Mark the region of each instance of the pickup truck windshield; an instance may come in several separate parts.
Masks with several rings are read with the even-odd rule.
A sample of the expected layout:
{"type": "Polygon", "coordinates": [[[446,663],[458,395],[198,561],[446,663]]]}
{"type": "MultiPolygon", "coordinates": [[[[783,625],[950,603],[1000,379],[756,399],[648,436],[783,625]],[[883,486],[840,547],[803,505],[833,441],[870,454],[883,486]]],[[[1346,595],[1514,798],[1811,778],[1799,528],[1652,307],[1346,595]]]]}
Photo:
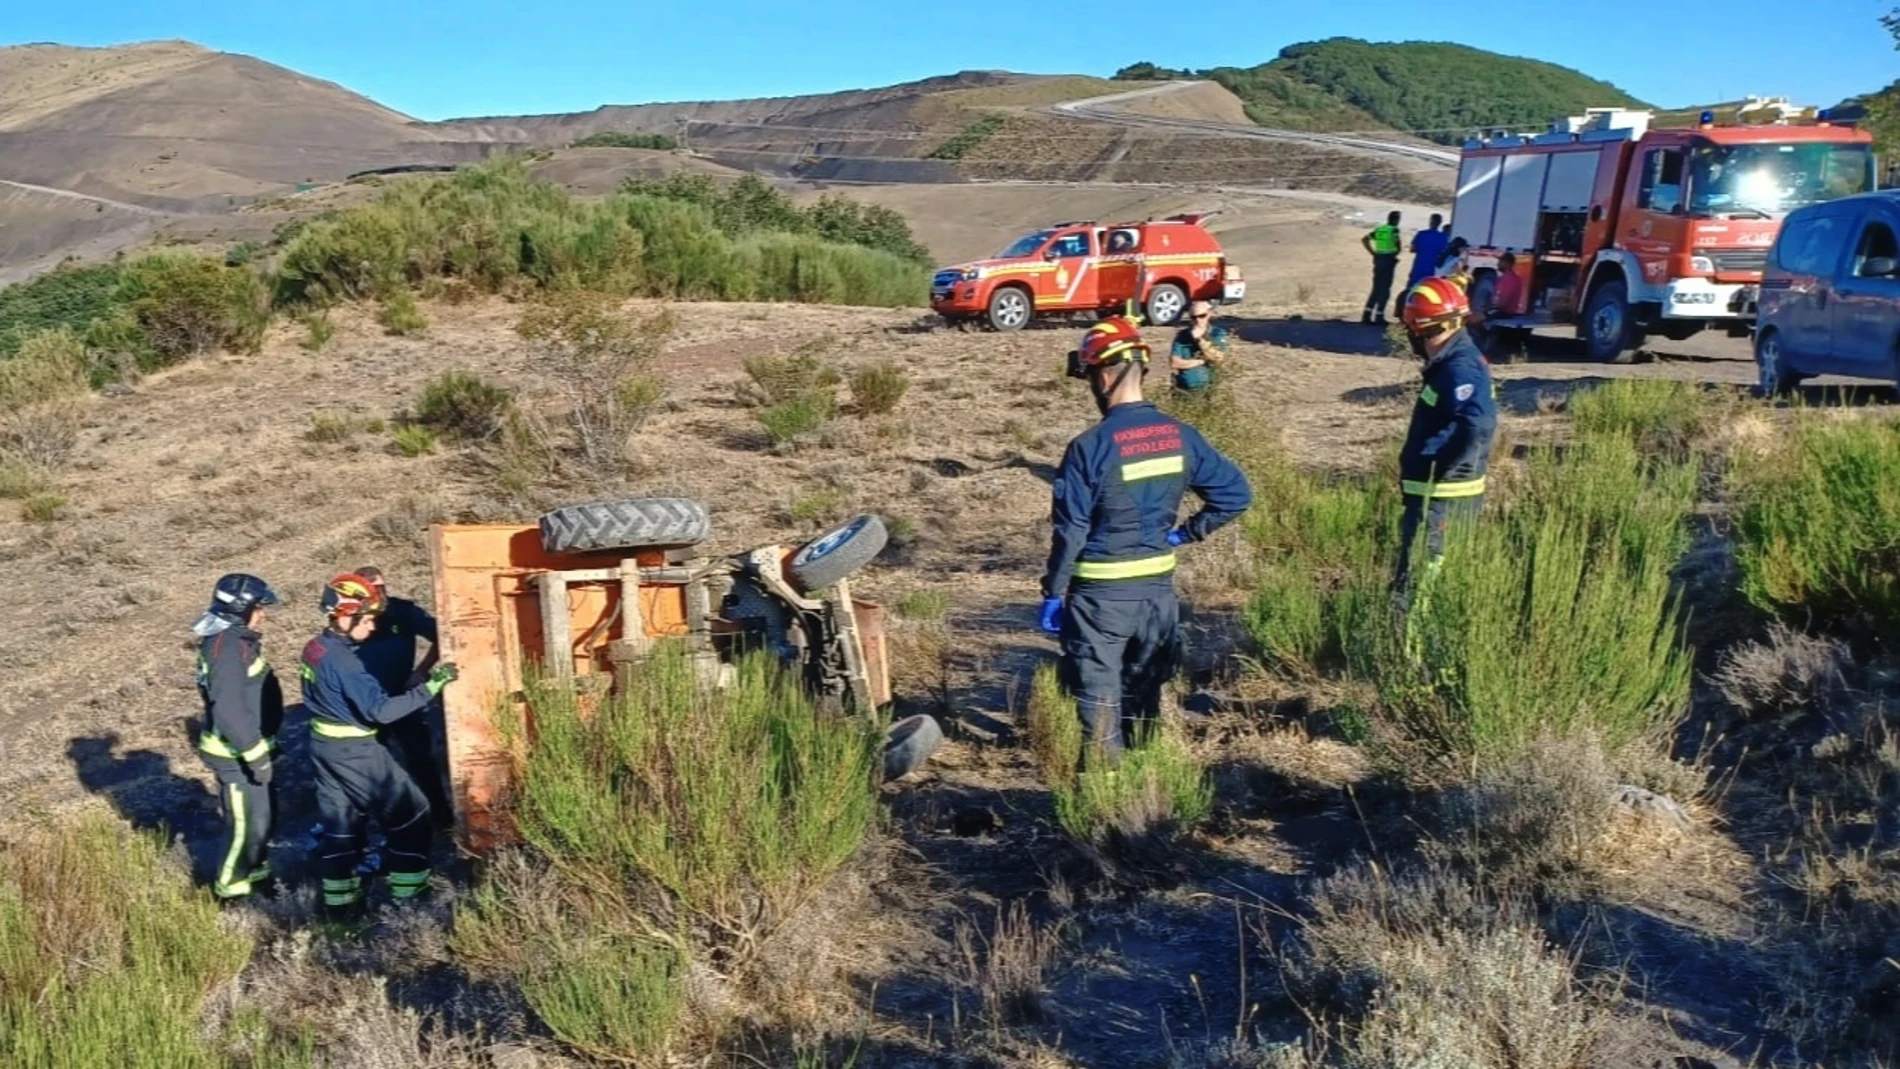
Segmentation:
{"type": "Polygon", "coordinates": [[[1873,188],[1873,156],[1868,145],[1809,142],[1789,144],[1701,145],[1690,151],[1690,209],[1692,214],[1749,217],[1778,217],[1797,207],[1865,192],[1873,188]]]}
{"type": "Polygon", "coordinates": [[[1029,256],[1037,252],[1054,231],[1044,230],[1024,236],[999,253],[996,258],[1001,259],[1019,258],[1029,256]]]}

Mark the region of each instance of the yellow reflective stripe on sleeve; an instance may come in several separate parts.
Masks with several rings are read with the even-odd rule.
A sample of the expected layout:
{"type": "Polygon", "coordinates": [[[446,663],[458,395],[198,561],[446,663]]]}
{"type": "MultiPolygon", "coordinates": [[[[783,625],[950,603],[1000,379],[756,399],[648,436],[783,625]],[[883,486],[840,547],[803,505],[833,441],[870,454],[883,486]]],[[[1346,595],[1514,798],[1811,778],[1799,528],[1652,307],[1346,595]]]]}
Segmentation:
{"type": "Polygon", "coordinates": [[[229,812],[231,844],[222,862],[214,889],[215,893],[222,897],[234,897],[248,893],[251,889],[248,880],[239,880],[234,869],[247,836],[246,822],[247,817],[243,795],[235,784],[226,784],[229,812]]]}
{"type": "Polygon", "coordinates": [[[246,762],[254,762],[267,755],[271,749],[271,740],[267,738],[261,740],[251,748],[239,754],[240,759],[246,762]]]}
{"type": "Polygon", "coordinates": [[[1185,473],[1185,457],[1178,456],[1160,457],[1124,464],[1121,469],[1121,475],[1124,482],[1130,482],[1165,475],[1185,473]]]}
{"type": "Polygon", "coordinates": [[[316,678],[316,674],[314,668],[307,663],[300,664],[300,676],[305,681],[314,682],[316,678]]]}
{"type": "Polygon", "coordinates": [[[1452,499],[1478,496],[1485,492],[1485,477],[1481,476],[1472,480],[1434,483],[1412,480],[1402,480],[1402,492],[1407,495],[1418,496],[1436,499],[1452,499]]]}
{"type": "Polygon", "coordinates": [[[322,720],[312,719],[311,728],[314,735],[331,739],[347,739],[368,738],[376,736],[376,730],[322,720]]]}
{"type": "Polygon", "coordinates": [[[1089,580],[1114,580],[1140,578],[1168,574],[1175,568],[1176,558],[1173,552],[1161,555],[1127,561],[1109,562],[1081,562],[1077,565],[1075,574],[1077,578],[1089,580]]]}
{"type": "Polygon", "coordinates": [[[260,656],[247,667],[247,676],[254,678],[263,674],[270,668],[267,661],[264,657],[260,656]]]}

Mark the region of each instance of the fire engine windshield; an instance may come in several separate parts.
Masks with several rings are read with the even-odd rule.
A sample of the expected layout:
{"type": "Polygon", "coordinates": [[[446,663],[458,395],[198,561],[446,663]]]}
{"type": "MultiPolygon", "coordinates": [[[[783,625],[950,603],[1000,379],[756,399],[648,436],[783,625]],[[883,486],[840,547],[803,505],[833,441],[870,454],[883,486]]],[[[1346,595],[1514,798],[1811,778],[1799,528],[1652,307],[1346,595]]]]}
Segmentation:
{"type": "Polygon", "coordinates": [[[1702,145],[1692,150],[1690,164],[1690,208],[1694,214],[1778,216],[1798,207],[1860,193],[1873,188],[1873,158],[1869,145],[1811,142],[1790,144],[1702,145]]]}
{"type": "Polygon", "coordinates": [[[1029,234],[1019,239],[998,254],[997,259],[1017,258],[1029,256],[1037,252],[1052,234],[1053,230],[1044,230],[1029,234]]]}

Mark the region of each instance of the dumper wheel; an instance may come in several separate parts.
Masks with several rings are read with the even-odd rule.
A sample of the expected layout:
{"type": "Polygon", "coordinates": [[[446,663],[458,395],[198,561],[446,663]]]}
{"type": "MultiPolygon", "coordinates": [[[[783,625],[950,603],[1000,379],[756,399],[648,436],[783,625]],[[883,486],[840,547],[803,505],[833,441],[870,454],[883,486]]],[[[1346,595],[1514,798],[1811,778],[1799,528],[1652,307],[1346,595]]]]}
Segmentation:
{"type": "Polygon", "coordinates": [[[888,538],[884,525],[876,515],[865,514],[809,542],[797,551],[788,565],[791,582],[803,592],[810,593],[826,588],[851,575],[873,559],[883,550],[888,538]]]}
{"type": "Polygon", "coordinates": [[[710,534],[710,518],[704,505],[692,499],[656,497],[597,501],[558,508],[543,515],[539,522],[544,549],[551,554],[621,549],[691,546],[706,540],[710,534]]]}
{"type": "Polygon", "coordinates": [[[922,767],[943,741],[942,727],[929,715],[920,714],[899,721],[892,725],[887,734],[883,760],[884,779],[888,781],[898,779],[922,767]]]}

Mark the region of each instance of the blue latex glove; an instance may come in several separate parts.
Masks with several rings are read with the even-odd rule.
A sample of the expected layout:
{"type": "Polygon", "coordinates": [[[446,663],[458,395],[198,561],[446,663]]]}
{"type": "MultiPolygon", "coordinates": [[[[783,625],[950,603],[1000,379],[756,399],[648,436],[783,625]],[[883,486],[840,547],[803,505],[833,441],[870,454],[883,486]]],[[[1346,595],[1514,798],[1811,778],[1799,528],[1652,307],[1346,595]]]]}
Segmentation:
{"type": "Polygon", "coordinates": [[[1183,529],[1179,528],[1175,528],[1168,533],[1167,540],[1169,547],[1177,547],[1184,544],[1189,540],[1187,535],[1183,529]]]}
{"type": "Polygon", "coordinates": [[[1061,633],[1060,615],[1063,607],[1063,597],[1051,597],[1045,599],[1042,606],[1040,621],[1040,626],[1043,631],[1052,635],[1061,633]]]}

